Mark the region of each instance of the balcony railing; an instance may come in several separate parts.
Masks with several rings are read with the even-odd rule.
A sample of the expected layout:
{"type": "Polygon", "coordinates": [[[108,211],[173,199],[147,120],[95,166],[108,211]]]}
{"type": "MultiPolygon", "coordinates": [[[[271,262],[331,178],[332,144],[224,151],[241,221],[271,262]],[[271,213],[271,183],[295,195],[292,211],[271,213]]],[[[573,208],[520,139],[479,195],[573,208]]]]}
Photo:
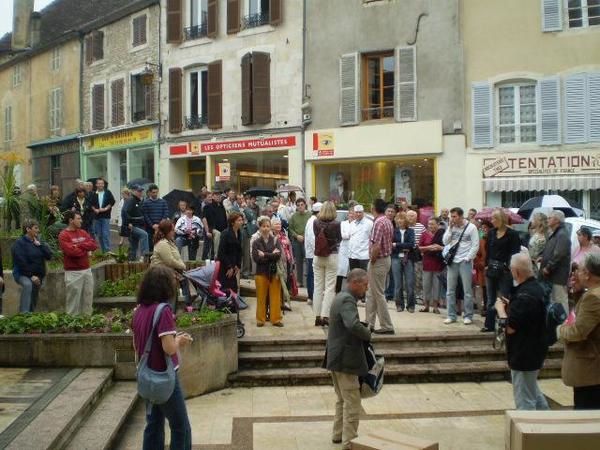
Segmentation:
{"type": "Polygon", "coordinates": [[[197,25],[193,26],[184,28],[184,32],[185,40],[191,40],[198,39],[203,37],[207,37],[207,23],[203,23],[205,24],[197,25]]]}
{"type": "Polygon", "coordinates": [[[192,115],[190,116],[186,116],[185,119],[185,128],[188,129],[197,129],[202,128],[202,126],[207,124],[207,117],[198,115],[192,115]]]}
{"type": "Polygon", "coordinates": [[[380,107],[366,108],[362,109],[362,121],[370,120],[374,120],[387,118],[394,117],[394,109],[393,105],[388,107],[380,107]]]}
{"type": "Polygon", "coordinates": [[[252,28],[264,25],[269,24],[269,13],[256,13],[243,17],[242,22],[242,28],[245,29],[252,28]]]}

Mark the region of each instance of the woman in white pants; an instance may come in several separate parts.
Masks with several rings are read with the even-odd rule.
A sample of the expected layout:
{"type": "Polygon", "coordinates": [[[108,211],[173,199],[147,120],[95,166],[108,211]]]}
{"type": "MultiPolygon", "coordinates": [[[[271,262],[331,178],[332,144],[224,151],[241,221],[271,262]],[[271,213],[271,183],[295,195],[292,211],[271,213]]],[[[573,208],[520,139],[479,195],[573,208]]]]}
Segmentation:
{"type": "Polygon", "coordinates": [[[337,214],[335,206],[333,202],[327,201],[323,205],[313,225],[315,237],[315,254],[313,262],[314,278],[313,310],[315,314],[315,326],[328,326],[329,312],[335,294],[339,246],[342,239],[340,224],[336,219],[337,214]]]}

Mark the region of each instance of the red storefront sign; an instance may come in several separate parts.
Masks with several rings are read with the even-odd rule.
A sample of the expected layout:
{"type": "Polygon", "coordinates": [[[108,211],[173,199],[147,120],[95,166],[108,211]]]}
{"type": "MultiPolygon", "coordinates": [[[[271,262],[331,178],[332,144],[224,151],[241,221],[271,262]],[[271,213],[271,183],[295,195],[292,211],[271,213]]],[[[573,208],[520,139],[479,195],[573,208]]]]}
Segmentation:
{"type": "Polygon", "coordinates": [[[169,147],[169,154],[172,156],[182,155],[186,155],[188,152],[188,144],[182,144],[180,145],[173,145],[169,147]]]}
{"type": "Polygon", "coordinates": [[[234,141],[205,143],[201,144],[201,153],[208,153],[232,151],[254,150],[280,148],[293,147],[296,145],[296,136],[285,136],[283,137],[276,137],[260,139],[234,141]]]}

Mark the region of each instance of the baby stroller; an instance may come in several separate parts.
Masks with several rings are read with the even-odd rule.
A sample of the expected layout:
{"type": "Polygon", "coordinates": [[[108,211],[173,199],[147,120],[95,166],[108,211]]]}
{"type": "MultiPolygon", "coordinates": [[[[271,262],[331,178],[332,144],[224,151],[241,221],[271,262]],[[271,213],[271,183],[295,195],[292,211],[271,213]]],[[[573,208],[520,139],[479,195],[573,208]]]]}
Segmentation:
{"type": "Polygon", "coordinates": [[[238,295],[230,289],[228,293],[221,291],[221,285],[218,280],[218,276],[220,269],[220,261],[215,261],[214,263],[182,273],[193,285],[197,291],[200,300],[199,309],[206,305],[209,308],[219,310],[230,313],[235,313],[237,317],[236,334],[238,338],[242,338],[245,334],[245,326],[241,321],[239,316],[238,295]]]}

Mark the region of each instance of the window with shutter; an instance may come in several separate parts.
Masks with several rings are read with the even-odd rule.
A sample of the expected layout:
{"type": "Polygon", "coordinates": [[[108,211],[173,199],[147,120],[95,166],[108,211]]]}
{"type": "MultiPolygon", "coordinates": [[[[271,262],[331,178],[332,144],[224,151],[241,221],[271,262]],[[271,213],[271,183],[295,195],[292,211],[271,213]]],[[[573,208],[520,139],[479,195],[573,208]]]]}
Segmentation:
{"type": "Polygon", "coordinates": [[[218,24],[218,4],[217,0],[209,0],[207,7],[207,19],[206,21],[207,33],[206,33],[209,38],[214,38],[217,36],[218,24]]]}
{"type": "Polygon", "coordinates": [[[131,78],[131,92],[132,122],[136,122],[151,119],[152,94],[152,83],[147,83],[147,79],[142,75],[133,75],[131,78]]]}
{"type": "Polygon", "coordinates": [[[169,131],[172,133],[180,133],[182,130],[182,70],[179,68],[171,68],[169,71],[169,131]]]}
{"type": "Polygon", "coordinates": [[[100,130],[104,129],[105,125],[104,118],[104,85],[94,85],[92,89],[92,130],[100,130]]]}
{"type": "Polygon", "coordinates": [[[562,14],[563,12],[561,4],[563,0],[542,0],[542,31],[546,32],[557,31],[562,31],[562,14]]]}
{"type": "Polygon", "coordinates": [[[473,148],[489,148],[493,147],[493,119],[492,108],[493,104],[492,97],[492,88],[490,83],[484,82],[472,84],[472,126],[473,130],[472,143],[473,148]]]}
{"type": "Polygon", "coordinates": [[[542,145],[553,145],[561,143],[560,122],[560,79],[557,77],[550,77],[538,81],[538,85],[539,110],[538,115],[539,119],[538,124],[538,142],[542,145]]]}
{"type": "Polygon", "coordinates": [[[395,72],[394,53],[391,51],[381,53],[371,53],[361,55],[362,63],[362,81],[361,120],[373,120],[393,117],[394,113],[395,72]]]}
{"type": "Polygon", "coordinates": [[[565,142],[569,144],[586,142],[587,131],[586,128],[586,74],[576,74],[565,78],[565,142]]]}
{"type": "Polygon", "coordinates": [[[498,144],[507,144],[533,143],[537,141],[537,91],[535,82],[516,83],[506,84],[498,86],[498,105],[497,110],[498,144]]]}
{"type": "Polygon", "coordinates": [[[52,51],[51,62],[51,71],[55,71],[59,70],[60,66],[60,47],[56,46],[57,47],[54,47],[52,51]]]}
{"type": "Polygon", "coordinates": [[[241,66],[241,119],[242,125],[249,125],[253,123],[252,118],[252,53],[247,53],[242,57],[241,66]]]}
{"type": "Polygon", "coordinates": [[[349,125],[353,125],[359,123],[359,96],[358,53],[353,53],[344,55],[340,59],[340,121],[342,126],[349,125]]]}
{"type": "Polygon", "coordinates": [[[190,88],[186,90],[187,94],[187,113],[185,119],[185,129],[198,129],[207,123],[208,117],[208,72],[206,67],[191,69],[187,75],[187,86],[190,88]]]}
{"type": "Polygon", "coordinates": [[[104,49],[104,33],[101,31],[97,31],[93,33],[93,61],[98,61],[104,59],[103,47],[104,49]]]}
{"type": "Polygon", "coordinates": [[[51,133],[55,133],[59,131],[62,126],[62,88],[56,88],[49,91],[49,129],[51,133]]]}
{"type": "Polygon", "coordinates": [[[111,82],[111,125],[116,126],[123,125],[125,121],[124,114],[124,79],[119,79],[111,82]]]}
{"type": "Polygon", "coordinates": [[[588,74],[588,87],[589,109],[589,138],[590,142],[600,142],[600,72],[588,74]]]}
{"type": "Polygon", "coordinates": [[[218,60],[208,64],[208,119],[207,124],[209,129],[217,129],[222,128],[222,61],[218,60]]]}
{"type": "Polygon", "coordinates": [[[395,104],[396,108],[395,115],[397,121],[417,121],[417,90],[416,57],[416,47],[401,47],[396,49],[396,77],[397,81],[396,88],[395,104]]]}
{"type": "Polygon", "coordinates": [[[4,113],[4,141],[9,142],[13,140],[12,116],[12,106],[5,106],[4,113]]]}
{"type": "Polygon", "coordinates": [[[133,39],[132,46],[134,47],[142,45],[146,43],[146,27],[147,19],[145,14],[133,19],[132,25],[133,31],[132,29],[133,39]]]}
{"type": "Polygon", "coordinates": [[[93,53],[93,34],[88,36],[85,39],[85,56],[86,64],[90,64],[94,62],[93,53]]]}
{"type": "Polygon", "coordinates": [[[587,28],[587,27],[600,25],[600,0],[567,0],[567,12],[569,28],[587,28]]]}
{"type": "Polygon", "coordinates": [[[167,0],[167,43],[177,44],[182,42],[182,28],[183,24],[182,19],[182,0],[167,0]]]}
{"type": "Polygon", "coordinates": [[[261,52],[252,52],[252,119],[254,124],[267,124],[271,122],[270,83],[270,54],[261,52]]]}
{"type": "Polygon", "coordinates": [[[270,0],[269,15],[270,13],[269,23],[272,25],[279,25],[282,21],[283,16],[282,5],[282,0],[270,0]]]}
{"type": "Polygon", "coordinates": [[[239,32],[241,27],[240,22],[240,0],[227,0],[227,34],[233,34],[239,32]]]}

